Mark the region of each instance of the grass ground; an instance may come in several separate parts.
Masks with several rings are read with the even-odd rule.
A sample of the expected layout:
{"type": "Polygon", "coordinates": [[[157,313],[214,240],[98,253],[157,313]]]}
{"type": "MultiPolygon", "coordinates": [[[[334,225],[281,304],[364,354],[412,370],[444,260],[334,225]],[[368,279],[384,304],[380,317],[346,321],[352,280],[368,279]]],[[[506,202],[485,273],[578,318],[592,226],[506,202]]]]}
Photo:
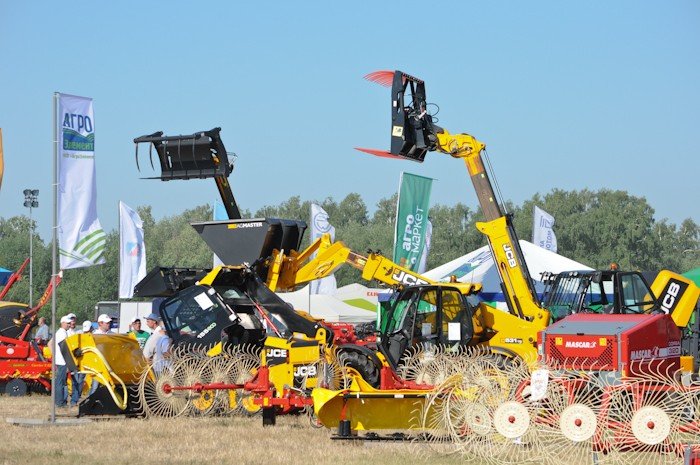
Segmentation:
{"type": "MultiPolygon", "coordinates": [[[[107,420],[96,420],[84,425],[28,427],[6,424],[6,418],[25,418],[48,419],[50,412],[50,399],[46,396],[9,397],[2,395],[0,399],[0,420],[3,424],[0,440],[0,465],[28,464],[74,465],[79,462],[94,465],[110,465],[148,463],[208,465],[257,465],[290,464],[377,465],[420,462],[435,465],[461,462],[460,457],[445,457],[430,453],[424,444],[387,442],[345,442],[330,440],[333,430],[312,428],[305,416],[280,416],[276,426],[263,428],[260,417],[242,418],[113,419],[107,420]]],[[[57,409],[57,416],[77,415],[77,410],[57,409]]]]}

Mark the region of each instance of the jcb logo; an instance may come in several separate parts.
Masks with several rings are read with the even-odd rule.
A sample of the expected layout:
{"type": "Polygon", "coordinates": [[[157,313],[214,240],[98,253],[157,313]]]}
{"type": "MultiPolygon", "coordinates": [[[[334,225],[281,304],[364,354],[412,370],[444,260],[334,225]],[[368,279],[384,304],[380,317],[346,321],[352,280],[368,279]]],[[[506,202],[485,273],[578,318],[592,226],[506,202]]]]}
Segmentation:
{"type": "Polygon", "coordinates": [[[267,349],[266,353],[266,357],[269,358],[286,358],[287,356],[287,350],[285,349],[278,349],[274,348],[276,349],[267,349]]]}
{"type": "Polygon", "coordinates": [[[513,268],[517,266],[517,263],[514,252],[513,252],[512,248],[509,244],[505,244],[504,243],[503,248],[505,252],[506,258],[510,267],[513,268]]]}
{"type": "Polygon", "coordinates": [[[414,285],[429,284],[428,282],[415,276],[409,274],[404,271],[395,268],[391,278],[402,284],[407,286],[414,285]]]}
{"type": "Polygon", "coordinates": [[[317,374],[317,367],[314,365],[300,365],[295,368],[294,377],[297,378],[315,377],[317,374]]]}
{"type": "Polygon", "coordinates": [[[662,293],[661,304],[661,308],[665,313],[670,314],[672,313],[687,287],[687,284],[682,282],[671,280],[667,285],[666,290],[662,293]]]}

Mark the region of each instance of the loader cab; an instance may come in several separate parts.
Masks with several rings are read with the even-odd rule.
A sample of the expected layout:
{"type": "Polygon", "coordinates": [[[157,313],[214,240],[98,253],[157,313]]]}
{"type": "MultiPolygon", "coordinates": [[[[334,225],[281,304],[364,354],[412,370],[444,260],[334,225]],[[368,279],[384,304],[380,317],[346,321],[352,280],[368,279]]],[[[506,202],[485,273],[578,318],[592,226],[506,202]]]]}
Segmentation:
{"type": "Polygon", "coordinates": [[[163,302],[160,306],[160,313],[166,330],[174,345],[189,344],[195,344],[207,347],[211,347],[220,342],[226,329],[240,320],[238,316],[228,308],[213,289],[195,284],[163,302]]]}
{"type": "Polygon", "coordinates": [[[641,273],[612,270],[604,271],[574,271],[561,273],[549,278],[544,300],[544,306],[550,311],[553,321],[557,321],[569,315],[577,313],[592,313],[613,314],[630,313],[637,314],[648,313],[656,309],[656,298],[645,278],[641,273]]]}
{"type": "Polygon", "coordinates": [[[381,327],[381,335],[378,346],[393,368],[397,367],[406,350],[415,345],[421,343],[440,345],[468,345],[472,339],[474,331],[472,319],[473,309],[459,289],[448,286],[432,286],[414,286],[406,288],[396,295],[381,327]]]}

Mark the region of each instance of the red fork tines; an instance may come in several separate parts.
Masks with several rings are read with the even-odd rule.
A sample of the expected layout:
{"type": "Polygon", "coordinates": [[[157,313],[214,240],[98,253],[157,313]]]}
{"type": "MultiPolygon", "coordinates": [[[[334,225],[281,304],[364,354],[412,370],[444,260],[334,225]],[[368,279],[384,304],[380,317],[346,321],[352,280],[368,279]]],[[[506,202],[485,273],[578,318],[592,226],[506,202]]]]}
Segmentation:
{"type": "Polygon", "coordinates": [[[379,84],[386,87],[391,87],[393,82],[394,71],[380,70],[368,74],[363,77],[367,80],[379,84]]]}

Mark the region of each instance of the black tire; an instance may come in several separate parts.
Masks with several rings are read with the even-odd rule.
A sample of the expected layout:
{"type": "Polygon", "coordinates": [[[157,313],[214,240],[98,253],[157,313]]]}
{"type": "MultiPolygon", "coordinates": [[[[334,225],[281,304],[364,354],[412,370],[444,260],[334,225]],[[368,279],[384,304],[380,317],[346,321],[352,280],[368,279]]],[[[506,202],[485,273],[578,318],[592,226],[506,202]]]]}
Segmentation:
{"type": "Polygon", "coordinates": [[[26,382],[18,378],[16,378],[11,380],[6,384],[5,388],[5,392],[8,396],[15,397],[21,397],[27,395],[27,386],[26,382]]]}
{"type": "Polygon", "coordinates": [[[379,388],[380,384],[380,368],[366,355],[353,350],[342,351],[340,358],[343,365],[354,369],[359,372],[363,379],[375,388],[379,388]]]}

